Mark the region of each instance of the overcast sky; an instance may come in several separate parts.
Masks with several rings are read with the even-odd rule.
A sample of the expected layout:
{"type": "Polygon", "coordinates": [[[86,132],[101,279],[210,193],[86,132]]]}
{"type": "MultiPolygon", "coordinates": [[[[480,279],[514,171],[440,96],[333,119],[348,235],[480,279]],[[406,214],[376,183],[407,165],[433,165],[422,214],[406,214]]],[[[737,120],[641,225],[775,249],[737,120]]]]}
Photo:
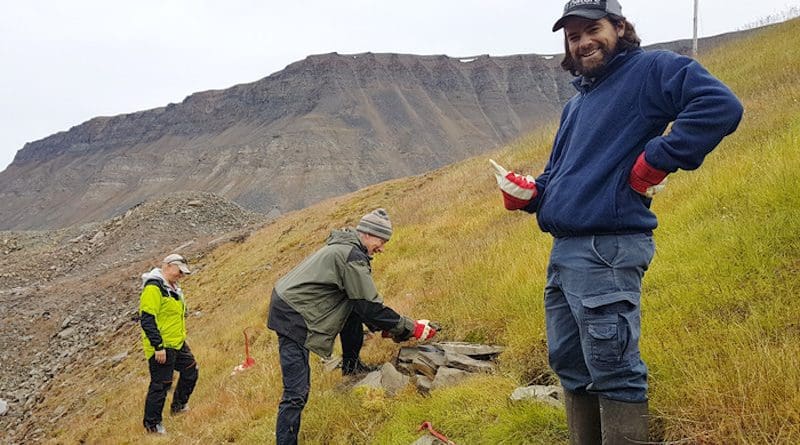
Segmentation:
{"type": "MultiPolygon", "coordinates": [[[[296,0],[292,1],[250,0],[145,0],[122,2],[102,0],[38,1],[0,0],[0,170],[4,170],[24,144],[70,128],[94,117],[128,113],[179,102],[194,92],[228,87],[261,79],[308,55],[326,53],[393,52],[415,54],[445,54],[459,57],[483,54],[495,56],[525,53],[552,54],[562,52],[562,34],[549,31],[562,10],[564,1],[502,0],[296,0]]],[[[635,24],[644,45],[691,37],[693,0],[621,0],[624,14],[635,24]]],[[[765,17],[784,14],[800,5],[800,0],[699,0],[699,32],[701,37],[739,30],[765,17]]]]}

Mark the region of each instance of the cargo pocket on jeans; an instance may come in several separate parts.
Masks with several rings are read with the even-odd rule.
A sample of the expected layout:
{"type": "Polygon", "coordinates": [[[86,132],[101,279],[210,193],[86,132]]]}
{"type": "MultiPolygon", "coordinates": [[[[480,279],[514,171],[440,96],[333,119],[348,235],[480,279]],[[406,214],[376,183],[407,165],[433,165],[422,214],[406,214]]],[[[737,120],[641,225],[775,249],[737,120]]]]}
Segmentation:
{"type": "Polygon", "coordinates": [[[592,297],[584,298],[581,303],[584,308],[584,322],[586,326],[590,351],[590,358],[592,365],[601,368],[608,368],[620,365],[623,361],[630,337],[629,314],[637,310],[639,297],[638,293],[626,292],[618,292],[592,297]]]}

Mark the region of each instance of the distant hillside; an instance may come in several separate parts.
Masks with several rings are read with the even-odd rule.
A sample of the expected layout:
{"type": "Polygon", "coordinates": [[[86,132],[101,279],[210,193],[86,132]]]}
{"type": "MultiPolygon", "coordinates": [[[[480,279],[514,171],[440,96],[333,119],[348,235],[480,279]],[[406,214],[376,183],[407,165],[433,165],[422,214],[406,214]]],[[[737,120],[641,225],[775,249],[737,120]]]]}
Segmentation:
{"type": "MultiPolygon", "coordinates": [[[[574,94],[570,76],[559,67],[560,56],[521,55],[502,57],[483,56],[464,58],[367,53],[347,56],[334,53],[309,57],[256,82],[190,95],[181,104],[112,117],[98,117],[65,131],[25,145],[8,168],[0,174],[0,229],[30,229],[57,228],[109,218],[166,191],[206,191],[221,195],[252,211],[277,213],[302,208],[327,197],[340,195],[384,180],[418,174],[495,148],[556,119],[564,102],[574,94]]],[[[683,41],[663,45],[686,53],[691,44],[683,41]]],[[[703,40],[703,49],[716,45],[718,38],[703,40]]]]}

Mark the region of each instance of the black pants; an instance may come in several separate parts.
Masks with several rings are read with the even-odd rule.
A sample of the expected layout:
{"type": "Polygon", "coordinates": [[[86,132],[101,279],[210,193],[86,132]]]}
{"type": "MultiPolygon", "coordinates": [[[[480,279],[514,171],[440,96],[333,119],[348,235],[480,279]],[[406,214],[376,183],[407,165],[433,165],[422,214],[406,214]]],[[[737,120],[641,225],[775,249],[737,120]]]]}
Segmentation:
{"type": "MultiPolygon", "coordinates": [[[[276,440],[278,445],[296,445],[301,422],[301,414],[308,400],[310,389],[309,351],[302,345],[284,336],[278,334],[279,354],[283,383],[283,394],[279,406],[276,423],[276,440]]],[[[346,322],[340,334],[340,339],[343,351],[343,362],[349,360],[357,361],[363,344],[363,331],[362,320],[353,312],[346,322]]]]}
{"type": "Polygon", "coordinates": [[[307,403],[310,387],[309,351],[302,345],[286,337],[279,334],[279,354],[283,383],[283,394],[279,406],[276,423],[276,439],[277,445],[296,445],[300,427],[302,411],[307,403]]]}
{"type": "Polygon", "coordinates": [[[363,327],[363,323],[360,317],[354,312],[352,312],[346,322],[340,333],[340,340],[342,348],[342,356],[343,362],[351,361],[357,361],[359,357],[363,344],[364,334],[363,327]]]}
{"type": "Polygon", "coordinates": [[[145,427],[150,427],[162,422],[162,413],[167,394],[172,384],[174,370],[179,372],[179,379],[173,396],[172,407],[177,409],[186,404],[194,389],[198,376],[198,369],[197,364],[188,344],[184,342],[184,344],[180,350],[165,348],[167,358],[165,363],[160,364],[155,360],[155,356],[151,357],[148,362],[151,380],[145,402],[143,423],[145,427]]]}

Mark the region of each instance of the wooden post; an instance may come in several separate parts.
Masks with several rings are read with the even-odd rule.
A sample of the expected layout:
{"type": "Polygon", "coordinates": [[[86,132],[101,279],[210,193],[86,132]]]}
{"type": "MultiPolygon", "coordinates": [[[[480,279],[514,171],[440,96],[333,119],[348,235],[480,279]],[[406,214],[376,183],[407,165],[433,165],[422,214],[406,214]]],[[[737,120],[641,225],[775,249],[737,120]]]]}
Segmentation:
{"type": "Polygon", "coordinates": [[[694,0],[694,7],[693,30],[693,41],[692,54],[695,59],[698,55],[698,4],[699,0],[694,0]]]}

